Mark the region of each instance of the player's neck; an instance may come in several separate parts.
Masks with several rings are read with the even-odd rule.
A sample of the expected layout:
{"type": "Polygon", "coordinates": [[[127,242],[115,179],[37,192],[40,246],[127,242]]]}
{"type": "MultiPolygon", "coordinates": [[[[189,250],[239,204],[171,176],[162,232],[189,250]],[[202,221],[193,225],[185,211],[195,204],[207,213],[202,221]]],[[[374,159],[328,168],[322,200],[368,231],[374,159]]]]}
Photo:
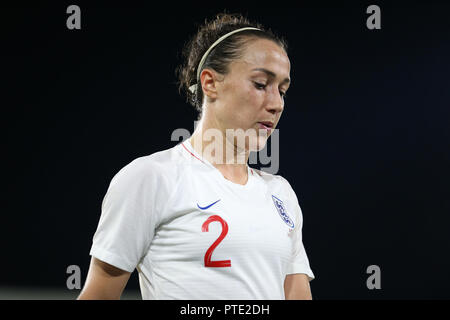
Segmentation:
{"type": "Polygon", "coordinates": [[[237,148],[232,141],[228,140],[221,130],[215,128],[207,127],[200,121],[195,131],[191,137],[190,142],[195,151],[220,171],[225,178],[235,183],[242,184],[246,184],[248,177],[247,161],[248,161],[249,152],[243,149],[237,148]]]}

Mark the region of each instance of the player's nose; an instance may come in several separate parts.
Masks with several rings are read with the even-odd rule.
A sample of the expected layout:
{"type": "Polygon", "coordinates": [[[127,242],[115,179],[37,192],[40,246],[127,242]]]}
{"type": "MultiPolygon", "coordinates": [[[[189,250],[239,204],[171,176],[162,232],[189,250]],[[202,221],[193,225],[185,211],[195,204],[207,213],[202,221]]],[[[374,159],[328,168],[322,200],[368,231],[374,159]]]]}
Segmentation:
{"type": "Polygon", "coordinates": [[[270,113],[275,114],[282,112],[284,108],[284,99],[281,94],[277,88],[273,89],[275,90],[271,90],[268,96],[268,100],[266,104],[266,108],[270,113]]]}

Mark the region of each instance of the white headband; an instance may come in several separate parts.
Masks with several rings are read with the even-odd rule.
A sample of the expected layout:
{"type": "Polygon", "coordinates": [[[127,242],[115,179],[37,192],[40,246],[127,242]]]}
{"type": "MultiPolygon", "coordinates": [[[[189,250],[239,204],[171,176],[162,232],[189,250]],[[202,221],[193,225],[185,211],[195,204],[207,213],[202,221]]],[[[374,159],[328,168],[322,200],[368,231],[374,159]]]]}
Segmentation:
{"type": "Polygon", "coordinates": [[[241,31],[248,30],[260,30],[261,32],[261,29],[252,27],[244,27],[246,28],[237,29],[230,32],[224,35],[212,44],[202,57],[198,66],[197,71],[197,83],[189,87],[189,90],[193,93],[195,93],[197,89],[197,86],[200,81],[200,72],[207,57],[214,47],[216,46],[222,41],[233,34],[234,34],[241,31]]]}

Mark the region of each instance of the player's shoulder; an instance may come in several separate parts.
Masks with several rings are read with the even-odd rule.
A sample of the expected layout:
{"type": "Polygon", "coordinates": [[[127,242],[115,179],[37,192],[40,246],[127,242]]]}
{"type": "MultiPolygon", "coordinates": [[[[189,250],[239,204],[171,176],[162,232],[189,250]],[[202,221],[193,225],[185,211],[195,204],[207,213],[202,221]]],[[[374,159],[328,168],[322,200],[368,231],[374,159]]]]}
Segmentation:
{"type": "Polygon", "coordinates": [[[259,177],[261,179],[267,184],[270,185],[275,185],[292,190],[291,184],[290,184],[286,178],[278,174],[274,174],[267,172],[263,170],[252,168],[252,169],[259,177]]]}
{"type": "Polygon", "coordinates": [[[169,176],[168,173],[174,173],[180,160],[178,149],[178,145],[146,155],[135,158],[121,168],[115,175],[113,180],[122,179],[132,179],[136,181],[139,180],[151,178],[156,178],[164,175],[169,176]]]}

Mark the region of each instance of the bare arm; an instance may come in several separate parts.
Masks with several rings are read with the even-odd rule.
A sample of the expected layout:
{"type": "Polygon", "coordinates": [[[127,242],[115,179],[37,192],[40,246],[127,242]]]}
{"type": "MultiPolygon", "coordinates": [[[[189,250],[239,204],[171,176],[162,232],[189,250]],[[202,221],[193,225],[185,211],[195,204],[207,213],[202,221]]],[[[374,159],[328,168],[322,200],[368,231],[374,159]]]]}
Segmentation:
{"type": "Polygon", "coordinates": [[[310,289],[308,277],[306,274],[290,274],[286,276],[284,285],[285,297],[286,300],[312,300],[311,290],[310,289]]]}
{"type": "Polygon", "coordinates": [[[92,257],[86,281],[84,286],[77,300],[119,300],[124,289],[130,277],[131,273],[117,268],[94,257],[92,257]]]}

